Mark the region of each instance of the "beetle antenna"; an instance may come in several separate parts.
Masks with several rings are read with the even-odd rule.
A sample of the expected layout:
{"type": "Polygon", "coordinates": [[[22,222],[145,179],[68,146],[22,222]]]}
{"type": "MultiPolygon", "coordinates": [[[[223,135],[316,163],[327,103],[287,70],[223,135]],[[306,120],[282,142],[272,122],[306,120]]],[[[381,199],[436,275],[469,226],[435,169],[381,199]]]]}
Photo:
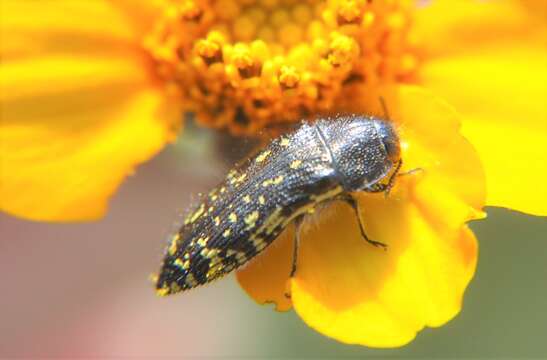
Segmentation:
{"type": "Polygon", "coordinates": [[[379,100],[381,104],[384,114],[385,119],[387,120],[391,120],[387,107],[385,100],[382,96],[379,96],[379,100]]]}

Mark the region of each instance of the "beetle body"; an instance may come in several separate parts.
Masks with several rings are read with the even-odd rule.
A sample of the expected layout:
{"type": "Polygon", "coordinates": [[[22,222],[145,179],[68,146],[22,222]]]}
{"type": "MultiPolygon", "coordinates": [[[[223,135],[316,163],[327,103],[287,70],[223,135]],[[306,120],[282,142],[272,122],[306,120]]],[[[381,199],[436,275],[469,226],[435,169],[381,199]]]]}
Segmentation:
{"type": "Polygon", "coordinates": [[[165,295],[192,288],[207,283],[224,275],[243,265],[270,245],[289,223],[311,211],[320,204],[354,191],[379,191],[377,186],[390,177],[400,159],[398,138],[391,124],[373,117],[357,116],[348,116],[335,119],[319,120],[312,124],[304,123],[297,131],[274,140],[257,155],[251,158],[241,167],[230,171],[224,181],[201,200],[200,204],[187,216],[181,228],[171,239],[157,282],[158,294],[165,295]]]}

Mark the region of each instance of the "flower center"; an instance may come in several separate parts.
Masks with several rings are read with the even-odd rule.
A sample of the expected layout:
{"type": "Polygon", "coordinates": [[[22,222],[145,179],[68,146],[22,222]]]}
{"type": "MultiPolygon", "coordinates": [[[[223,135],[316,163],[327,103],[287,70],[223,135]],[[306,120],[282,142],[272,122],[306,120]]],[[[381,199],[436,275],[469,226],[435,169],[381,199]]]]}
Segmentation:
{"type": "Polygon", "coordinates": [[[166,3],[163,15],[145,40],[144,45],[154,61],[156,74],[164,81],[170,94],[178,97],[189,111],[195,112],[197,121],[207,126],[226,128],[237,134],[255,134],[265,127],[275,127],[319,113],[336,111],[336,100],[344,90],[358,84],[376,85],[380,83],[410,80],[417,69],[417,60],[409,33],[412,6],[409,0],[332,0],[326,1],[264,0],[171,0],[166,3]]]}

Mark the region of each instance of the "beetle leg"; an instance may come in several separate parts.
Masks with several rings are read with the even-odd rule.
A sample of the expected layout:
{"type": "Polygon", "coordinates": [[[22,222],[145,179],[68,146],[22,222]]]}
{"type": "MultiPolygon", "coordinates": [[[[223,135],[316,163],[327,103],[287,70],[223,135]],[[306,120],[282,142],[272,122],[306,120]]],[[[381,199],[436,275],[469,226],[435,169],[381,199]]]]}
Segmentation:
{"type": "MultiPolygon", "coordinates": [[[[300,240],[300,227],[302,223],[304,217],[303,215],[298,217],[295,220],[295,233],[293,245],[293,250],[292,265],[290,274],[290,278],[291,280],[294,276],[296,272],[297,268],[297,264],[298,252],[300,240]]],[[[286,298],[290,299],[291,297],[290,290],[286,290],[285,294],[284,294],[286,298]]]]}
{"type": "Polygon", "coordinates": [[[394,184],[396,177],[403,174],[399,174],[399,171],[402,165],[402,160],[399,160],[397,163],[393,172],[390,176],[387,182],[388,183],[376,183],[371,185],[364,190],[364,191],[372,193],[384,192],[386,197],[387,198],[394,184]]]}
{"type": "Polygon", "coordinates": [[[297,262],[298,252],[300,240],[300,228],[303,221],[303,216],[300,216],[295,219],[295,233],[293,245],[293,249],[292,266],[290,274],[291,279],[295,275],[297,268],[297,262]]]}
{"type": "Polygon", "coordinates": [[[395,168],[395,169],[389,179],[385,190],[385,197],[387,198],[391,190],[394,185],[395,179],[397,176],[402,165],[402,159],[399,159],[395,168]]]}
{"type": "Polygon", "coordinates": [[[381,242],[376,241],[372,240],[367,236],[361,219],[359,207],[357,202],[350,194],[345,194],[337,198],[343,201],[350,205],[354,211],[357,218],[361,234],[364,239],[369,243],[377,247],[381,247],[385,250],[387,250],[388,245],[381,242]]]}
{"type": "Polygon", "coordinates": [[[384,192],[387,190],[388,186],[388,184],[379,183],[375,183],[375,184],[369,186],[363,191],[373,193],[384,192]]]}
{"type": "Polygon", "coordinates": [[[385,119],[387,120],[391,120],[385,100],[381,95],[379,98],[379,100],[383,110],[385,119]]]}

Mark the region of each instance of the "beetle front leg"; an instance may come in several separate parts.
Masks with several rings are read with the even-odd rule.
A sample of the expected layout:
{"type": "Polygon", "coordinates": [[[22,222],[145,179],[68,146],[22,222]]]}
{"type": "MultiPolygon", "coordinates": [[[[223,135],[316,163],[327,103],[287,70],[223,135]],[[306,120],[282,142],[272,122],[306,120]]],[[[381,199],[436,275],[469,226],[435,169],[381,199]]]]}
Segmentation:
{"type": "Polygon", "coordinates": [[[359,207],[357,202],[351,195],[347,194],[343,194],[342,196],[338,197],[338,199],[343,201],[350,205],[354,211],[357,218],[361,234],[364,239],[369,243],[377,247],[381,247],[385,250],[387,250],[388,245],[371,239],[367,236],[361,219],[359,207]]]}

